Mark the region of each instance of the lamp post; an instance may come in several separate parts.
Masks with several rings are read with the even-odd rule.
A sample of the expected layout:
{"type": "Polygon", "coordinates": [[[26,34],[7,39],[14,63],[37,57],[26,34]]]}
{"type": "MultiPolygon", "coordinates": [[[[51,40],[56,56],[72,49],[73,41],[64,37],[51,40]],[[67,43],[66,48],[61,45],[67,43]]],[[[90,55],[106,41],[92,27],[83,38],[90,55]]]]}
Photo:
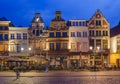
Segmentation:
{"type": "Polygon", "coordinates": [[[98,50],[99,52],[100,48],[98,45],[96,50],[95,48],[95,52],[92,46],[91,45],[89,49],[92,51],[93,51],[93,65],[94,71],[96,71],[96,67],[95,63],[97,50],[98,50]]]}
{"type": "Polygon", "coordinates": [[[21,48],[22,53],[24,50],[24,48],[21,48]]]}
{"type": "Polygon", "coordinates": [[[28,57],[30,53],[30,51],[33,49],[29,48],[28,48],[28,57]]]}

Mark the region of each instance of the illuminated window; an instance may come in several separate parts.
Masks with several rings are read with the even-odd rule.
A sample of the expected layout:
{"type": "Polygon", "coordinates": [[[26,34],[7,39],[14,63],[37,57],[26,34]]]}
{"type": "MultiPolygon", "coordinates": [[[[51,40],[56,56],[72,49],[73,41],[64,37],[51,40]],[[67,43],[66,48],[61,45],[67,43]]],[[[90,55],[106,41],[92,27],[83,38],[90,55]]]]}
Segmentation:
{"type": "Polygon", "coordinates": [[[108,40],[103,40],[103,49],[108,49],[108,40]]]}
{"type": "Polygon", "coordinates": [[[101,40],[96,40],[96,46],[101,46],[101,40]]]}
{"type": "Polygon", "coordinates": [[[75,43],[71,43],[71,49],[74,50],[75,50],[75,43]]]}

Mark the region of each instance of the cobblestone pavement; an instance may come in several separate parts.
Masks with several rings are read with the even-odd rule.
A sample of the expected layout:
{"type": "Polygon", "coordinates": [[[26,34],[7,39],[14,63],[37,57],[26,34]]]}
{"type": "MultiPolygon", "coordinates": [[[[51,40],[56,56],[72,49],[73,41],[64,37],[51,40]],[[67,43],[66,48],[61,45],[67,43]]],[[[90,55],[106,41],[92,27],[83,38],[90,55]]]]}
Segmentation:
{"type": "Polygon", "coordinates": [[[61,77],[56,76],[55,78],[55,76],[51,77],[53,76],[47,77],[48,76],[44,77],[31,77],[33,76],[27,77],[21,77],[18,79],[17,80],[15,76],[13,77],[0,77],[0,84],[120,84],[120,79],[119,81],[120,76],[110,76],[106,75],[108,76],[104,76],[100,75],[98,76],[90,75],[92,76],[88,75],[90,76],[75,76],[77,77],[73,76],[75,77],[63,76],[59,76],[61,77]]]}

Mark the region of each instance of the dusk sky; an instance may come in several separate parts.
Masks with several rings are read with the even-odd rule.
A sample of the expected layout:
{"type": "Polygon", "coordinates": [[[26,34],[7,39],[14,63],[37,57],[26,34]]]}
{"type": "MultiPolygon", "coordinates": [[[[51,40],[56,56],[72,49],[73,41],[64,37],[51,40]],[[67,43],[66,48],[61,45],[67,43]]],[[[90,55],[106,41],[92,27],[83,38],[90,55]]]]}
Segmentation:
{"type": "Polygon", "coordinates": [[[18,25],[25,26],[29,26],[31,21],[33,17],[36,12],[41,14],[42,17],[45,23],[45,26],[49,26],[50,22],[54,17],[54,14],[56,10],[58,10],[62,11],[62,15],[65,20],[68,21],[70,19],[84,19],[89,20],[93,15],[96,11],[98,9],[100,9],[103,14],[110,24],[110,27],[114,27],[115,26],[119,23],[120,19],[120,0],[0,0],[0,17],[5,17],[11,21],[12,21],[15,26],[20,26],[18,25]]]}

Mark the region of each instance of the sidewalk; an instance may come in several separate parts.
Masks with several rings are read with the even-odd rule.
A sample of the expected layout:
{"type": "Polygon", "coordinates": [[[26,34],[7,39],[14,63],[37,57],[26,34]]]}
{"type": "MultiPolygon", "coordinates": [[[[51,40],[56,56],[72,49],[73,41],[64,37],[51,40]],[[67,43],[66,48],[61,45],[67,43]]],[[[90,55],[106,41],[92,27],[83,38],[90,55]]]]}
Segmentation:
{"type": "MultiPolygon", "coordinates": [[[[94,75],[98,76],[96,75],[100,76],[98,75],[105,76],[109,76],[107,75],[114,76],[120,76],[120,71],[100,71],[96,72],[84,71],[77,72],[63,71],[53,71],[55,72],[51,71],[49,72],[21,72],[20,75],[22,77],[60,77],[67,76],[65,77],[69,76],[67,77],[72,76],[72,77],[76,76],[74,77],[81,76],[96,76],[94,75]]],[[[14,72],[0,72],[0,77],[15,77],[16,75],[16,73],[14,72]]]]}

